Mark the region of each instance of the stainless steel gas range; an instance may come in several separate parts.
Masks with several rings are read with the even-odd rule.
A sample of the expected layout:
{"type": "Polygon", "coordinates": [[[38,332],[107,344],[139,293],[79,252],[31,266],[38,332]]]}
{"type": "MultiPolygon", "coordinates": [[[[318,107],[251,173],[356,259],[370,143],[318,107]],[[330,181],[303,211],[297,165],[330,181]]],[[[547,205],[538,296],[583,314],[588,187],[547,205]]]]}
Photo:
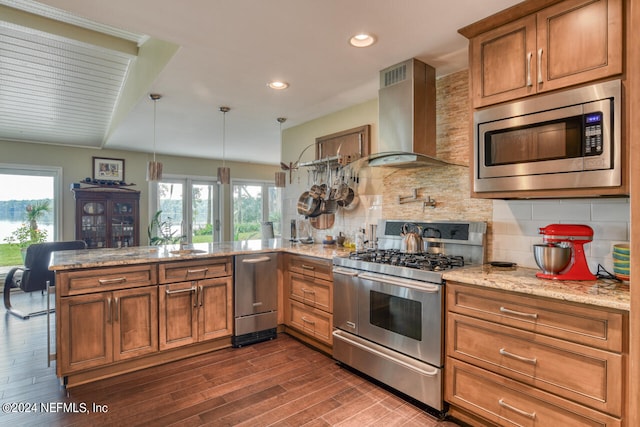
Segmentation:
{"type": "Polygon", "coordinates": [[[443,398],[444,334],[444,289],[443,272],[466,265],[478,265],[484,262],[486,222],[455,222],[451,221],[433,222],[381,220],[376,228],[381,233],[376,245],[370,243],[368,249],[333,259],[334,286],[333,303],[334,309],[333,358],[441,412],[445,410],[443,398]],[[409,254],[402,252],[402,228],[405,223],[417,224],[422,228],[424,245],[421,253],[409,254]]]}

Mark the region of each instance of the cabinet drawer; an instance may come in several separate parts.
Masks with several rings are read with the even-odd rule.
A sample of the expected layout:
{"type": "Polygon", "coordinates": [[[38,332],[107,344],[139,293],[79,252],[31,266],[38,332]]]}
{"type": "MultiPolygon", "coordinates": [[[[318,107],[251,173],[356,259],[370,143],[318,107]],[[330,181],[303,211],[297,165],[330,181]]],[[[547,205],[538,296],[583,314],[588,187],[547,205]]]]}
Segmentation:
{"type": "Polygon", "coordinates": [[[293,300],[289,299],[285,311],[285,324],[294,328],[314,338],[327,344],[332,345],[332,333],[333,327],[331,314],[312,308],[293,300]]]}
{"type": "Polygon", "coordinates": [[[619,417],[622,413],[623,355],[609,352],[516,329],[449,312],[447,323],[448,330],[447,355],[495,372],[619,417]]]}
{"type": "Polygon", "coordinates": [[[290,271],[295,272],[308,277],[317,278],[330,281],[333,281],[332,270],[332,265],[331,260],[326,260],[317,258],[287,254],[287,258],[285,259],[286,267],[290,271]]]}
{"type": "Polygon", "coordinates": [[[294,272],[289,272],[289,297],[295,300],[327,312],[332,313],[332,283],[321,279],[310,278],[294,272]]]}
{"type": "Polygon", "coordinates": [[[72,271],[63,271],[58,273],[56,277],[56,285],[61,296],[66,296],[121,289],[144,286],[153,285],[157,284],[157,270],[155,265],[147,264],[142,264],[124,267],[112,267],[72,271]]]}
{"type": "Polygon", "coordinates": [[[534,388],[448,357],[446,364],[445,399],[451,404],[468,410],[497,424],[502,425],[583,427],[588,426],[610,426],[621,427],[621,420],[585,407],[534,388]]]}
{"type": "Polygon", "coordinates": [[[222,257],[220,258],[209,258],[201,260],[187,261],[180,261],[163,263],[159,265],[159,283],[171,283],[185,281],[198,280],[219,277],[232,276],[232,265],[230,257],[222,257]]]}
{"type": "Polygon", "coordinates": [[[627,315],[616,311],[556,301],[519,294],[447,282],[447,306],[449,311],[467,315],[514,327],[611,351],[622,352],[625,348],[622,337],[625,323],[628,322],[627,315]]]}

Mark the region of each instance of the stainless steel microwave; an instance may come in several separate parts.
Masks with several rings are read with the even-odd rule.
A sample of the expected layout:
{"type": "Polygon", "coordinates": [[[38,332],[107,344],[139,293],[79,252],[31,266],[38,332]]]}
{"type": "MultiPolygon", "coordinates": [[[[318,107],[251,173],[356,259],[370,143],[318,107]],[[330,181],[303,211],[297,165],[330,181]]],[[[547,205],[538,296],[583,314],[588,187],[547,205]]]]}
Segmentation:
{"type": "Polygon", "coordinates": [[[621,80],[614,80],[488,108],[474,113],[474,192],[487,192],[568,189],[590,187],[613,187],[621,185],[621,80]]]}

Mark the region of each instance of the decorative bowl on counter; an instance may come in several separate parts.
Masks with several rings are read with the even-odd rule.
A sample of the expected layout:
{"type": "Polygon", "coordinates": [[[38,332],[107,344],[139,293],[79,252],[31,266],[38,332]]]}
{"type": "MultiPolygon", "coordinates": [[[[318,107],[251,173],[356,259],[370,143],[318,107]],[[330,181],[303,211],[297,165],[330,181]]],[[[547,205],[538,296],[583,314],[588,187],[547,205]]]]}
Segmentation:
{"type": "Polygon", "coordinates": [[[619,244],[614,244],[613,248],[613,252],[614,254],[625,255],[629,256],[630,254],[630,245],[627,243],[623,243],[619,244]]]}

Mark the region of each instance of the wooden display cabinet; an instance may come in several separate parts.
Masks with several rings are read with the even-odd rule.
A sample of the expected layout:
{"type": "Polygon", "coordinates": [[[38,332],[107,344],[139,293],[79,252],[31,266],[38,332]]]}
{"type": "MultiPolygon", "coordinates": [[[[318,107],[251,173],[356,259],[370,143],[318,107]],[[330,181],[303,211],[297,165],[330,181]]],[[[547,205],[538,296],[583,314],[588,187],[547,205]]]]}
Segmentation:
{"type": "Polygon", "coordinates": [[[85,241],[88,248],[111,248],[133,246],[139,246],[139,206],[140,192],[123,188],[103,188],[73,189],[76,205],[76,230],[75,235],[76,239],[85,241]]]}

